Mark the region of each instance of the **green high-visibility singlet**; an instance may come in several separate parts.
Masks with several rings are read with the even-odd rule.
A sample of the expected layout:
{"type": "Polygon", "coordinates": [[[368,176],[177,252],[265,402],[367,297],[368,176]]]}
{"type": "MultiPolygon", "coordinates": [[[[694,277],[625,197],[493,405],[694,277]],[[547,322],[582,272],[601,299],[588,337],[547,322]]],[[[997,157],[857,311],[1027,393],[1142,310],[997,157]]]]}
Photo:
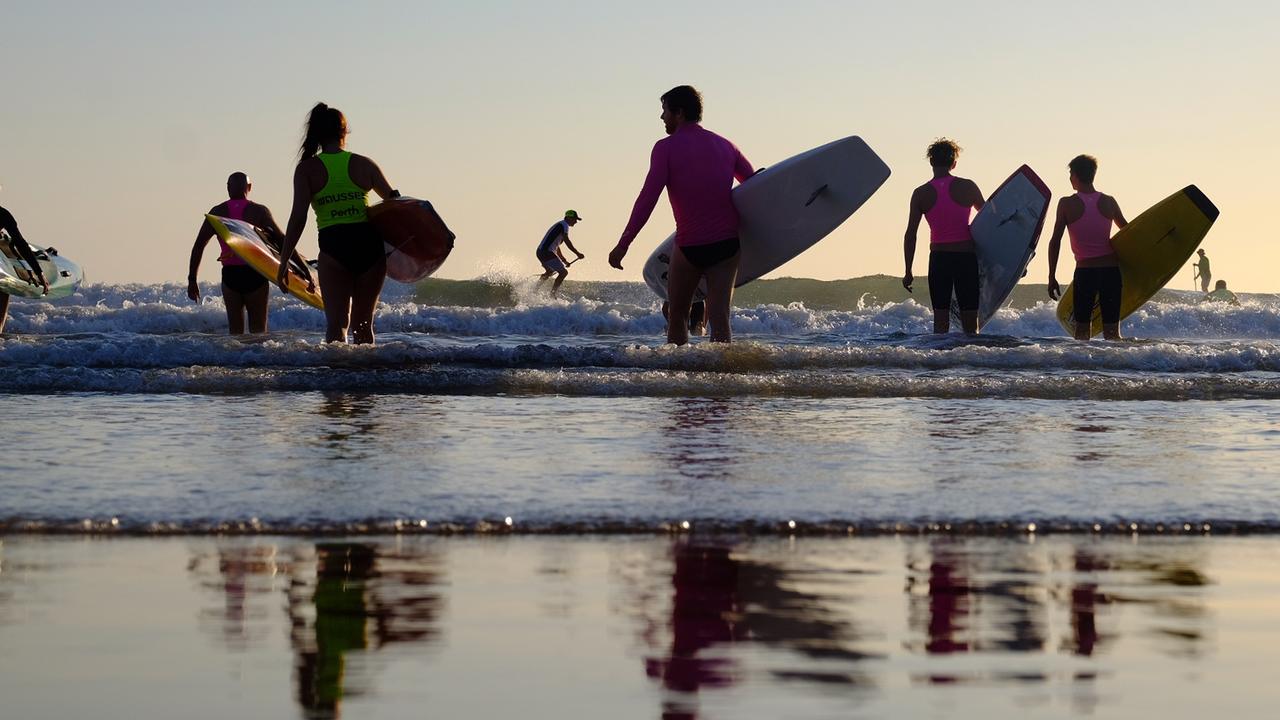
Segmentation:
{"type": "Polygon", "coordinates": [[[361,223],[368,220],[368,191],[361,188],[352,181],[349,174],[350,152],[343,151],[336,153],[321,153],[317,155],[327,169],[327,183],[313,198],[311,203],[316,215],[318,228],[322,229],[334,225],[361,223]]]}

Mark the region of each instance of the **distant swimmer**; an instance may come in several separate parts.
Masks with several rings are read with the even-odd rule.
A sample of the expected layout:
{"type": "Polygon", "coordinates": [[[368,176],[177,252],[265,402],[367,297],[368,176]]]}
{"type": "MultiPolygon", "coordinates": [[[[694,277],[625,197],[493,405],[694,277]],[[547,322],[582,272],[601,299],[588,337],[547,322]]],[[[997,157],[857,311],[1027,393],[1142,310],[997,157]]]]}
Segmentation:
{"type": "Polygon", "coordinates": [[[667,342],[681,345],[688,342],[689,317],[694,293],[703,277],[707,282],[706,306],[711,342],[731,342],[730,307],[740,259],[739,216],[730,196],[734,180],[743,181],[754,173],[753,167],[732,142],[700,126],[703,110],[702,96],[688,85],[674,88],[661,96],[661,117],[668,137],[658,141],[652,150],[650,168],[627,225],[609,258],[610,265],[619,269],[628,248],[648,220],[663,189],[667,189],[676,224],[676,251],[672,256],[668,275],[667,295],[670,305],[667,342]]]}
{"type": "MultiPolygon", "coordinates": [[[[233,252],[219,237],[221,250],[218,260],[222,264],[221,285],[230,334],[239,335],[245,332],[247,313],[249,333],[262,333],[267,331],[269,281],[233,252]]],[[[227,179],[228,200],[211,208],[209,214],[245,221],[263,230],[272,238],[274,246],[279,247],[284,236],[267,206],[247,200],[253,185],[244,172],[234,172],[227,179]]],[[[199,228],[190,256],[187,295],[192,301],[200,302],[200,294],[196,278],[202,255],[208,243],[217,234],[206,219],[199,228]]],[[[305,273],[304,278],[310,281],[310,273],[299,259],[294,266],[305,273]]]]}
{"type": "MultiPolygon", "coordinates": [[[[0,206],[0,229],[8,235],[12,247],[26,263],[33,275],[26,280],[33,285],[42,287],[45,294],[49,293],[49,284],[43,273],[42,269],[34,252],[20,231],[13,215],[5,207],[0,206]]],[[[10,298],[9,294],[0,291],[0,334],[4,330],[10,298]]]]}
{"type": "Polygon", "coordinates": [[[951,172],[956,166],[961,149],[952,139],[940,138],[927,148],[926,154],[933,171],[934,178],[914,190],[910,202],[909,221],[904,237],[904,256],[906,269],[903,279],[903,287],[911,292],[914,279],[912,269],[917,241],[917,233],[922,216],[930,227],[930,250],[928,276],[930,299],[934,314],[934,333],[947,333],[950,329],[951,307],[953,292],[959,306],[963,332],[970,334],[978,334],[979,282],[976,248],[969,228],[972,211],[980,209],[986,203],[982,193],[972,180],[953,176],[951,172]]]}
{"type": "Polygon", "coordinates": [[[1049,248],[1049,270],[1048,293],[1052,299],[1060,299],[1061,290],[1055,275],[1064,230],[1068,231],[1076,265],[1073,281],[1075,338],[1088,341],[1094,306],[1100,305],[1105,339],[1116,340],[1121,338],[1119,327],[1121,304],[1122,278],[1118,257],[1111,246],[1112,225],[1123,229],[1128,223],[1114,198],[1096,191],[1093,184],[1098,165],[1097,160],[1089,155],[1080,155],[1069,162],[1071,186],[1078,192],[1060,200],[1049,248]]]}
{"type": "MultiPolygon", "coordinates": [[[[282,255],[292,255],[306,225],[308,204],[314,209],[319,233],[318,273],[327,322],[326,341],[346,343],[349,326],[355,343],[374,343],[373,317],[386,275],[386,259],[383,241],[368,220],[368,193],[371,189],[384,199],[399,197],[373,160],[344,150],[348,130],[345,116],[337,109],[319,102],[311,111],[294,176],[293,202],[282,255]]],[[[287,278],[287,266],[282,265],[276,281],[283,291],[287,278]]]]}
{"type": "Polygon", "coordinates": [[[564,219],[555,223],[548,230],[537,247],[536,256],[545,270],[538,281],[540,286],[553,275],[557,276],[550,294],[555,296],[568,274],[568,267],[571,263],[566,260],[560,248],[561,242],[576,254],[578,261],[586,256],[575,248],[569,238],[569,229],[582,220],[575,210],[567,210],[564,215],[564,219]]]}
{"type": "Polygon", "coordinates": [[[1207,293],[1203,299],[1204,301],[1221,302],[1236,306],[1241,305],[1235,293],[1228,289],[1226,281],[1222,280],[1218,280],[1215,285],[1215,289],[1211,292],[1207,293]]]}
{"type": "Polygon", "coordinates": [[[1202,292],[1207,294],[1211,277],[1210,264],[1209,260],[1203,249],[1198,249],[1199,260],[1194,265],[1193,276],[1200,279],[1202,292]]]}

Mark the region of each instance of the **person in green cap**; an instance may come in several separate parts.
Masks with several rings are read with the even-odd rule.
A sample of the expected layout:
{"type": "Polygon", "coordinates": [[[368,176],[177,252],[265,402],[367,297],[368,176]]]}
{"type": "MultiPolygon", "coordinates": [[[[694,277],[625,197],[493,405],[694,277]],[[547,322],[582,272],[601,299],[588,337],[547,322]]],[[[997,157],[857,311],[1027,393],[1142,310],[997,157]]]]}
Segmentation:
{"type": "Polygon", "coordinates": [[[553,275],[558,275],[551,289],[552,298],[556,296],[559,288],[567,277],[569,263],[560,249],[561,242],[577,255],[577,261],[582,259],[586,256],[577,250],[569,239],[569,229],[583,219],[573,209],[565,211],[563,220],[557,222],[550,227],[537,247],[536,256],[545,271],[539,278],[539,287],[553,275]]]}

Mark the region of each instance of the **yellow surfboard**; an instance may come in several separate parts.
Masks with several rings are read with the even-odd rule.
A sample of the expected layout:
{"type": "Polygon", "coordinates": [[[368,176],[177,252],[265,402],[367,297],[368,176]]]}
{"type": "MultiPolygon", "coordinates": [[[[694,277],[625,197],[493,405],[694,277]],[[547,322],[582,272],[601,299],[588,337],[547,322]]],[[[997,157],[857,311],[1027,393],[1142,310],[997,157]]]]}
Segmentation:
{"type": "MultiPolygon", "coordinates": [[[[231,250],[251,267],[274,283],[280,266],[280,254],[266,239],[261,230],[244,221],[207,214],[206,218],[220,238],[231,250]]],[[[306,279],[300,275],[295,267],[290,266],[287,284],[288,292],[314,308],[323,309],[324,305],[318,286],[310,286],[306,279]]]]}
{"type": "MultiPolygon", "coordinates": [[[[1173,278],[1195,251],[1219,215],[1219,210],[1196,186],[1190,185],[1167,198],[1138,216],[1112,237],[1111,244],[1119,259],[1122,278],[1121,319],[1127,317],[1143,305],[1173,278]]],[[[1070,286],[1060,300],[1056,313],[1060,323],[1069,335],[1074,333],[1074,287],[1070,286]]],[[[1091,337],[1102,333],[1101,309],[1095,305],[1091,323],[1091,337]]]]}

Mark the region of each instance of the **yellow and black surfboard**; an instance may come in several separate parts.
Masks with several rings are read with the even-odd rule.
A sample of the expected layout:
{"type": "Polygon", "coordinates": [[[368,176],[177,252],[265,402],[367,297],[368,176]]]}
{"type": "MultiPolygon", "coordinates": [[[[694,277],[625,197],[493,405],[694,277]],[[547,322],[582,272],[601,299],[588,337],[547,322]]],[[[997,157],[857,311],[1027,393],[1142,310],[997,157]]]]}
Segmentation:
{"type": "MultiPolygon", "coordinates": [[[[220,238],[231,250],[251,267],[274,283],[280,266],[280,252],[268,242],[258,228],[247,222],[208,214],[206,218],[220,238]]],[[[287,283],[289,293],[318,309],[324,309],[323,301],[318,287],[310,284],[291,265],[287,283]]]]}
{"type": "MultiPolygon", "coordinates": [[[[1127,317],[1138,309],[1168,283],[1193,254],[1219,215],[1219,210],[1195,185],[1189,185],[1142,213],[1112,237],[1111,244],[1119,259],[1122,278],[1121,319],[1127,317]]],[[[1057,307],[1057,316],[1063,328],[1071,335],[1074,331],[1073,309],[1074,286],[1067,288],[1057,307]]],[[[1095,305],[1091,323],[1091,337],[1102,333],[1101,309],[1095,305]]]]}

